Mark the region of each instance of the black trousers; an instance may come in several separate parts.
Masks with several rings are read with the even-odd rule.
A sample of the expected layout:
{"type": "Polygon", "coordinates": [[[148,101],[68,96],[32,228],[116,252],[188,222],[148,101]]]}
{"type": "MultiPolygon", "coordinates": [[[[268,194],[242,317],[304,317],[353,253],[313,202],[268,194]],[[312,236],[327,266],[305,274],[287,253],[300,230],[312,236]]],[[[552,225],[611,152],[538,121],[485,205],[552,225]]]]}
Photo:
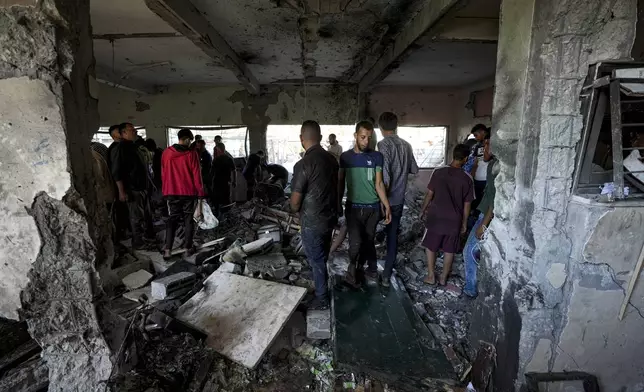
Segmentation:
{"type": "Polygon", "coordinates": [[[212,192],[211,197],[212,205],[211,205],[214,209],[214,215],[218,216],[222,207],[231,204],[230,193],[230,184],[228,181],[224,181],[218,182],[215,180],[212,185],[212,192]]]}
{"type": "Polygon", "coordinates": [[[359,282],[363,277],[363,265],[368,262],[368,271],[372,273],[377,273],[377,258],[375,246],[375,236],[377,225],[381,217],[380,207],[376,208],[356,208],[348,207],[346,210],[346,215],[347,230],[349,238],[349,257],[350,261],[347,273],[347,280],[354,283],[359,282]]]}
{"type": "Polygon", "coordinates": [[[144,243],[144,237],[154,239],[155,237],[153,226],[152,217],[148,195],[146,191],[129,191],[127,204],[130,223],[132,231],[132,245],[134,248],[141,247],[144,243]]]}
{"type": "Polygon", "coordinates": [[[185,241],[184,246],[187,250],[193,247],[193,240],[195,228],[194,213],[197,201],[193,199],[173,199],[167,201],[169,216],[166,227],[166,233],[165,250],[172,250],[176,231],[179,224],[183,219],[184,225],[185,241]]]}

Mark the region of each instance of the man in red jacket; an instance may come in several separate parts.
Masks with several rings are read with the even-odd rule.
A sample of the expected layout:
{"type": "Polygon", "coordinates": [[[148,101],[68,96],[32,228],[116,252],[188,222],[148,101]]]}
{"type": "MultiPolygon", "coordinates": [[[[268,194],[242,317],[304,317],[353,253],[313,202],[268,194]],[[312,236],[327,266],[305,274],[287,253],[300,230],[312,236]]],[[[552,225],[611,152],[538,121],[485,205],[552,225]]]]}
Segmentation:
{"type": "Polygon", "coordinates": [[[190,148],[190,144],[194,138],[192,132],[188,129],[181,129],[178,133],[178,143],[168,148],[163,152],[161,165],[162,179],[162,193],[168,204],[169,216],[166,231],[166,242],[164,250],[164,259],[170,258],[176,230],[179,223],[183,218],[185,228],[185,241],[186,255],[191,256],[196,250],[193,243],[194,229],[195,223],[192,216],[199,218],[202,213],[202,199],[206,196],[201,175],[200,158],[196,150],[190,148]]]}

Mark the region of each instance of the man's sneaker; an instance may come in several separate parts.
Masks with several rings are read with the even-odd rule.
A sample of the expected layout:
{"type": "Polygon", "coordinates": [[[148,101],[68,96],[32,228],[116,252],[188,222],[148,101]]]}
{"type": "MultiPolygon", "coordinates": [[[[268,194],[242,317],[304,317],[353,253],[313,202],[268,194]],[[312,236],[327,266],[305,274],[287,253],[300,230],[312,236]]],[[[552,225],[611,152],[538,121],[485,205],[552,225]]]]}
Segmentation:
{"type": "Polygon", "coordinates": [[[330,305],[329,299],[327,298],[322,298],[316,297],[309,303],[308,308],[310,310],[324,310],[329,309],[330,305]]]}

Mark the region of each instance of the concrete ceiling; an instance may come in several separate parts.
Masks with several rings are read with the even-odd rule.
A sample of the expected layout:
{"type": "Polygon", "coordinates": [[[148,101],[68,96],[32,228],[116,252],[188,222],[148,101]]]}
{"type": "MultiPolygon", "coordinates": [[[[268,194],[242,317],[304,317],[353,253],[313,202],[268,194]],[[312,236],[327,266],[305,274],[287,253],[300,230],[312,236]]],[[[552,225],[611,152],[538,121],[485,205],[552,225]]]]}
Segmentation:
{"type": "MultiPolygon", "coordinates": [[[[328,82],[358,83],[372,67],[383,66],[384,84],[436,86],[458,86],[468,84],[493,75],[498,31],[499,0],[478,0],[450,15],[447,7],[440,12],[446,12],[439,25],[448,35],[438,35],[425,24],[419,31],[418,24],[434,14],[426,11],[434,2],[417,0],[158,0],[179,22],[170,20],[156,9],[153,13],[144,0],[92,0],[91,10],[98,78],[116,84],[147,91],[158,85],[186,83],[220,85],[242,84],[252,86],[306,80],[311,83],[328,82]],[[398,64],[382,55],[408,35],[413,39],[402,42],[408,47],[398,64]],[[171,7],[185,7],[178,10],[171,7]]],[[[462,0],[445,0],[437,3],[456,5],[462,0]]]]}
{"type": "Polygon", "coordinates": [[[416,50],[387,77],[380,84],[385,85],[410,85],[414,84],[426,86],[459,86],[466,85],[492,78],[495,74],[497,45],[493,43],[447,42],[442,41],[428,44],[416,50]]]}

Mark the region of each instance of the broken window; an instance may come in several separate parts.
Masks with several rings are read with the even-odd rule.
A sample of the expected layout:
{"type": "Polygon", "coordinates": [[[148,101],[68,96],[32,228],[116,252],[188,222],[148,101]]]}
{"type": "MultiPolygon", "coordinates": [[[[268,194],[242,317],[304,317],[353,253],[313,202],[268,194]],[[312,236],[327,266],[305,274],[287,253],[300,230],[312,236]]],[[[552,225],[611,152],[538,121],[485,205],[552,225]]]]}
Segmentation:
{"type": "MultiPolygon", "coordinates": [[[[97,142],[109,147],[109,146],[113,141],[109,133],[109,127],[100,127],[97,133],[93,134],[92,142],[97,142]]],[[[139,136],[146,138],[146,131],[145,127],[135,127],[139,136]]]]}
{"type": "Polygon", "coordinates": [[[582,111],[584,115],[584,126],[582,140],[579,146],[579,155],[574,182],[574,190],[576,194],[599,199],[603,193],[609,201],[626,197],[644,197],[644,128],[644,63],[623,63],[601,63],[591,66],[582,94],[582,111]]]}
{"type": "Polygon", "coordinates": [[[191,129],[193,135],[201,135],[205,141],[207,151],[211,152],[215,149],[215,144],[214,140],[215,136],[221,136],[227,151],[234,157],[246,157],[246,151],[250,152],[246,126],[179,126],[177,127],[168,127],[168,146],[177,143],[177,135],[180,129],[185,128],[191,129]]]}
{"type": "MultiPolygon", "coordinates": [[[[417,163],[420,168],[431,168],[443,165],[445,161],[446,139],[447,127],[398,127],[398,135],[412,145],[417,163]]],[[[292,174],[295,163],[300,159],[300,155],[303,151],[300,139],[300,125],[269,125],[267,131],[267,156],[268,162],[282,165],[292,174]]],[[[329,134],[335,134],[339,145],[346,151],[354,147],[354,141],[355,125],[321,125],[322,135],[322,145],[325,149],[329,147],[328,140],[329,134]]],[[[375,129],[375,136],[377,141],[381,140],[382,136],[379,129],[375,129]]]]}

